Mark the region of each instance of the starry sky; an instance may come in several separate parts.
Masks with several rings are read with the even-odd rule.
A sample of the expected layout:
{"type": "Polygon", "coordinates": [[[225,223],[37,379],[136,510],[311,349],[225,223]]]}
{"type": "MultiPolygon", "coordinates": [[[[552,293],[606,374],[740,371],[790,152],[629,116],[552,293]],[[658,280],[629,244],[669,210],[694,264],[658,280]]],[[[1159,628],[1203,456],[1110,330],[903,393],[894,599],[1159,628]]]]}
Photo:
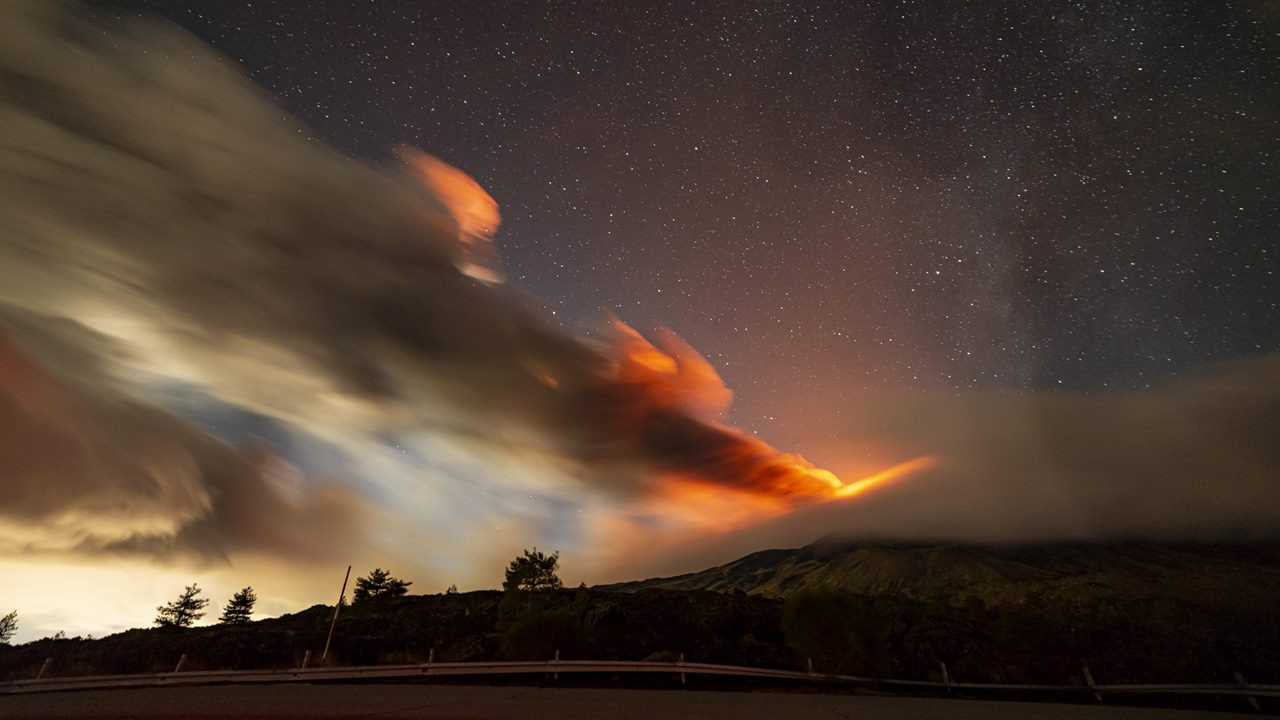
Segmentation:
{"type": "Polygon", "coordinates": [[[325,3],[304,14],[288,3],[112,3],[110,7],[162,13],[227,54],[327,142],[357,156],[377,160],[400,142],[426,149],[476,176],[502,206],[503,226],[497,242],[508,278],[545,303],[563,324],[590,332],[606,310],[641,328],[670,326],[713,361],[737,396],[737,420],[758,431],[787,436],[768,422],[777,396],[840,387],[908,386],[934,389],[1133,388],[1223,359],[1280,349],[1277,189],[1280,23],[1274,3],[1162,3],[769,2],[765,3],[325,3]]]}
{"type": "Polygon", "coordinates": [[[1280,9],[1272,2],[993,3],[911,2],[317,2],[190,3],[173,0],[94,0],[88,21],[73,6],[24,17],[0,68],[42,92],[0,94],[0,117],[21,131],[0,139],[0,178],[27,194],[0,194],[0,419],[30,434],[0,434],[0,463],[18,463],[0,486],[0,572],[22,579],[26,639],[58,630],[104,632],[147,623],[149,610],[193,577],[224,595],[252,581],[271,615],[328,599],[331,564],[393,565],[425,591],[490,587],[512,553],[534,544],[562,551],[567,585],[697,570],[758,549],[801,545],[827,533],[942,541],[1275,536],[1280,530],[1280,456],[1267,429],[1280,421],[1280,9]],[[459,273],[437,223],[405,251],[400,222],[445,211],[405,187],[406,145],[467,172],[497,201],[503,220],[494,241],[506,284],[489,287],[459,273]],[[657,383],[635,362],[602,379],[601,363],[631,356],[610,315],[660,343],[666,327],[690,345],[663,346],[682,373],[657,383]],[[837,473],[851,492],[813,502],[814,466],[837,473]],[[758,480],[797,477],[809,496],[758,480]],[[200,41],[144,24],[159,15],[200,41]],[[92,580],[96,598],[71,590],[92,580]],[[198,43],[231,59],[229,70],[198,43]]]}

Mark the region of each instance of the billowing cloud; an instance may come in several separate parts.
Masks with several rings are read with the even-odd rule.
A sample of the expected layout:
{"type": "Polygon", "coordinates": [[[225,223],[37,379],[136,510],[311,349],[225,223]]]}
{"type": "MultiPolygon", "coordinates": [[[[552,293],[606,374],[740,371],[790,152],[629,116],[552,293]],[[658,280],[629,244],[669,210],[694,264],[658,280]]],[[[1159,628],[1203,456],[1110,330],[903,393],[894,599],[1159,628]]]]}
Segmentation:
{"type": "Polygon", "coordinates": [[[0,554],[107,553],[161,557],[218,558],[229,552],[248,550],[302,558],[323,556],[351,539],[369,509],[363,499],[335,486],[316,485],[303,497],[292,498],[282,491],[283,463],[263,446],[245,455],[171,414],[133,399],[117,389],[92,357],[82,355],[86,347],[108,348],[112,342],[67,320],[56,321],[0,307],[0,327],[14,328],[25,339],[20,343],[10,331],[0,334],[0,465],[0,554]],[[35,363],[34,349],[51,369],[35,363]]]}
{"type": "Polygon", "coordinates": [[[40,529],[8,527],[6,541],[26,547],[163,551],[172,542],[216,550],[277,530],[335,522],[342,503],[313,487],[297,523],[264,524],[244,518],[263,512],[286,515],[269,492],[260,506],[248,498],[269,487],[259,467],[170,415],[138,400],[160,383],[186,382],[225,403],[277,419],[328,442],[345,445],[404,432],[426,434],[466,455],[540,465],[550,486],[568,477],[612,493],[641,494],[675,477],[753,493],[799,494],[826,491],[839,482],[803,461],[712,421],[730,397],[713,368],[671,335],[662,352],[619,324],[613,345],[585,342],[550,323],[516,292],[499,286],[490,240],[500,218],[496,203],[470,177],[427,156],[401,149],[402,167],[373,168],[315,142],[229,63],[173,27],[152,22],[101,23],[60,3],[8,3],[0,40],[0,292],[9,358],[26,375],[6,384],[7,422],[24,427],[22,445],[6,449],[6,494],[23,501],[7,514],[40,529]],[[69,398],[46,418],[41,394],[69,398]],[[56,352],[47,341],[54,326],[66,328],[56,352]],[[36,382],[56,388],[24,400],[36,382]]]}

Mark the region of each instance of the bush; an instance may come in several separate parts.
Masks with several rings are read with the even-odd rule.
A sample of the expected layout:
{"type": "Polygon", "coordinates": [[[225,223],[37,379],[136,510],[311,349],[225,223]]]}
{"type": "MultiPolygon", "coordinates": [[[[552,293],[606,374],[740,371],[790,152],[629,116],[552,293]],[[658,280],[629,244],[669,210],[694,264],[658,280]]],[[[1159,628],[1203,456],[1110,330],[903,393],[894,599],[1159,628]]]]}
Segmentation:
{"type": "Polygon", "coordinates": [[[548,610],[533,606],[513,621],[502,636],[498,650],[504,658],[512,660],[547,660],[553,658],[558,650],[564,658],[578,653],[584,641],[584,634],[577,613],[567,608],[548,610]]]}
{"type": "Polygon", "coordinates": [[[787,645],[803,658],[812,659],[815,671],[827,674],[856,674],[873,675],[882,672],[888,633],[874,622],[871,605],[865,599],[831,589],[823,588],[798,591],[788,598],[783,607],[782,626],[787,645]]]}

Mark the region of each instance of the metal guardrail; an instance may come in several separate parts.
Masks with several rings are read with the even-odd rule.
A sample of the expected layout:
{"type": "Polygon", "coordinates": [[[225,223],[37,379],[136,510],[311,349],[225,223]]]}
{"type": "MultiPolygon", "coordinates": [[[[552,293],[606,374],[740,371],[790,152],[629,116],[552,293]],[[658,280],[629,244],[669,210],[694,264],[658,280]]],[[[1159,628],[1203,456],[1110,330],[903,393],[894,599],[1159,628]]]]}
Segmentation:
{"type": "Polygon", "coordinates": [[[1245,683],[1199,684],[1031,685],[909,680],[862,677],[690,662],[549,660],[533,661],[451,663],[446,662],[397,665],[224,671],[189,671],[148,674],[72,677],[44,677],[0,683],[0,694],[9,694],[91,689],[112,689],[245,683],[274,683],[458,676],[612,673],[680,674],[682,679],[686,674],[816,681],[903,688],[1008,692],[1047,692],[1064,694],[1123,695],[1188,694],[1280,698],[1280,685],[1262,685],[1245,683]]]}

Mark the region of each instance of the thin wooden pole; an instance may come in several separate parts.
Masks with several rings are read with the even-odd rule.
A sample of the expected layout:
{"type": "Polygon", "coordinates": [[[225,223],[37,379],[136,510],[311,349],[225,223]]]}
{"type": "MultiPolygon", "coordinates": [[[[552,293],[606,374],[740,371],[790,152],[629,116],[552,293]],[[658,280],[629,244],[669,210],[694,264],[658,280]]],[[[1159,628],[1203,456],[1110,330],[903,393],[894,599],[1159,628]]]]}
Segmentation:
{"type": "Polygon", "coordinates": [[[326,666],[327,657],[339,612],[343,600],[351,569],[350,564],[346,572],[338,600],[336,604],[325,646],[319,664],[320,668],[326,666]]]}
{"type": "Polygon", "coordinates": [[[36,679],[41,679],[50,666],[52,662],[53,658],[48,656],[44,662],[41,668],[36,676],[36,679]]]}
{"type": "Polygon", "coordinates": [[[1102,702],[1102,696],[1097,690],[1095,682],[1091,672],[1086,661],[1082,665],[1082,673],[1087,684],[1093,691],[1093,696],[1096,702],[1102,702]]]}

